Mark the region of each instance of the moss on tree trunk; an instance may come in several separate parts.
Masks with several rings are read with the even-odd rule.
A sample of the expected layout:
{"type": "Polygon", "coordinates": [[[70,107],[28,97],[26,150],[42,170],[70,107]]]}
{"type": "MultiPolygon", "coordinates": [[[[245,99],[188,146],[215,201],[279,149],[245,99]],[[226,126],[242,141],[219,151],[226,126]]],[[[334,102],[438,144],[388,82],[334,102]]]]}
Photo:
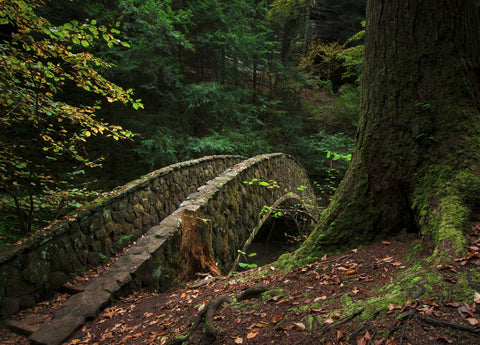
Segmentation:
{"type": "Polygon", "coordinates": [[[322,254],[326,248],[356,244],[397,234],[403,230],[420,233],[431,245],[435,257],[456,254],[462,250],[471,213],[480,203],[480,129],[479,104],[480,96],[479,27],[476,4],[474,0],[439,0],[389,1],[369,0],[367,5],[366,50],[362,84],[361,117],[351,164],[342,183],[316,229],[297,253],[297,257],[322,254]]]}

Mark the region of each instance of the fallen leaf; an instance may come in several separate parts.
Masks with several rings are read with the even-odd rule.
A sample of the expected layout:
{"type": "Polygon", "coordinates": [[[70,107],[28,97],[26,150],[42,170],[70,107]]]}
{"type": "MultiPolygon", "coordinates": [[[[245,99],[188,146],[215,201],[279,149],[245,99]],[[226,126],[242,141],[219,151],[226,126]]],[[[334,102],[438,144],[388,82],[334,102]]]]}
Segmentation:
{"type": "Polygon", "coordinates": [[[112,319],[115,314],[115,310],[111,310],[111,311],[105,313],[105,317],[109,319],[112,319]]]}
{"type": "Polygon", "coordinates": [[[353,253],[357,253],[358,251],[358,249],[352,249],[351,252],[353,253]]]}
{"type": "Polygon", "coordinates": [[[199,312],[203,310],[205,308],[206,304],[207,303],[203,303],[198,307],[197,311],[199,312]]]}
{"type": "Polygon", "coordinates": [[[387,245],[391,245],[391,242],[387,241],[382,241],[382,244],[387,245]]]}
{"type": "Polygon", "coordinates": [[[297,329],[299,331],[303,331],[307,328],[306,327],[303,323],[298,322],[293,324],[295,329],[297,329]]]}
{"type": "Polygon", "coordinates": [[[473,326],[475,326],[479,324],[480,323],[478,319],[474,318],[467,318],[467,321],[473,326]]]}
{"type": "Polygon", "coordinates": [[[438,337],[437,340],[443,342],[450,344],[453,344],[453,341],[444,336],[440,336],[442,337],[438,337]]]}
{"type": "Polygon", "coordinates": [[[278,314],[280,315],[275,315],[272,320],[273,323],[275,324],[282,320],[283,319],[283,315],[278,314]]]}
{"type": "Polygon", "coordinates": [[[238,337],[234,339],[234,343],[237,344],[243,344],[243,338],[238,337]]]}
{"type": "Polygon", "coordinates": [[[367,344],[367,340],[364,338],[359,339],[357,341],[357,345],[365,345],[367,344]]]}
{"type": "Polygon", "coordinates": [[[381,261],[389,263],[393,261],[394,260],[393,257],[387,256],[386,257],[381,260],[381,261]]]}
{"type": "Polygon", "coordinates": [[[358,273],[357,269],[350,269],[342,272],[344,276],[345,275],[351,275],[356,274],[358,273]]]}
{"type": "Polygon", "coordinates": [[[480,303],[480,293],[476,292],[474,294],[474,301],[477,305],[478,304],[480,303]]]}
{"type": "Polygon", "coordinates": [[[344,336],[344,332],[343,328],[337,331],[337,341],[341,340],[344,336]]]}
{"type": "Polygon", "coordinates": [[[475,252],[469,252],[466,257],[467,260],[469,260],[473,258],[478,257],[479,253],[475,252]]]}
{"type": "Polygon", "coordinates": [[[335,321],[331,318],[328,318],[322,322],[322,325],[328,325],[333,323],[335,321]]]}
{"type": "Polygon", "coordinates": [[[472,311],[471,311],[469,307],[465,306],[460,306],[458,309],[458,311],[462,317],[466,318],[468,316],[474,317],[475,316],[472,311]]]}
{"type": "Polygon", "coordinates": [[[253,332],[248,333],[246,337],[248,338],[246,339],[251,339],[257,336],[258,333],[255,331],[251,331],[253,332]]]}
{"type": "Polygon", "coordinates": [[[451,271],[456,273],[457,271],[452,265],[448,265],[440,264],[441,265],[437,265],[436,268],[440,270],[447,270],[447,269],[451,271]]]}
{"type": "Polygon", "coordinates": [[[382,345],[385,341],[387,339],[383,338],[382,339],[376,340],[374,343],[374,345],[382,345]]]}

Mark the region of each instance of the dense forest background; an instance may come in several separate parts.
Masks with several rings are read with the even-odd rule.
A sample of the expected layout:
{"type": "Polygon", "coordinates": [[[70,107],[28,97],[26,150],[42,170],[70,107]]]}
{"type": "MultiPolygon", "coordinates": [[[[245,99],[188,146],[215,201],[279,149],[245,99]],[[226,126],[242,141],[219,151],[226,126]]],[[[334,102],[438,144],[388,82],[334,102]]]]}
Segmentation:
{"type": "MultiPolygon", "coordinates": [[[[36,162],[39,174],[49,177],[37,180],[22,178],[27,187],[9,188],[7,178],[3,178],[0,202],[0,243],[9,242],[26,233],[21,218],[28,218],[30,209],[34,210],[31,230],[38,229],[51,221],[62,217],[88,200],[153,170],[177,162],[212,154],[237,154],[247,156],[268,152],[284,152],[295,156],[311,176],[319,196],[325,203],[348,165],[357,125],[360,95],[359,83],[363,56],[363,29],[366,0],[230,0],[161,1],[157,0],[85,0],[81,1],[51,0],[34,9],[37,15],[58,26],[69,23],[88,23],[100,29],[106,28],[125,44],[107,44],[100,42],[80,42],[78,49],[85,50],[109,63],[96,68],[105,78],[126,89],[134,88],[134,99],[141,100],[142,106],[129,107],[68,83],[63,83],[54,99],[80,106],[96,104],[96,117],[106,123],[120,126],[135,134],[128,140],[112,140],[112,136],[96,135],[83,131],[84,140],[77,150],[87,157],[89,164],[83,164],[70,156],[48,157],[36,162]]],[[[15,126],[2,124],[2,146],[31,147],[37,127],[15,126]]],[[[4,48],[15,28],[3,21],[0,26],[4,48]]],[[[20,175],[19,169],[26,168],[27,163],[5,162],[13,167],[9,175],[20,175]]]]}

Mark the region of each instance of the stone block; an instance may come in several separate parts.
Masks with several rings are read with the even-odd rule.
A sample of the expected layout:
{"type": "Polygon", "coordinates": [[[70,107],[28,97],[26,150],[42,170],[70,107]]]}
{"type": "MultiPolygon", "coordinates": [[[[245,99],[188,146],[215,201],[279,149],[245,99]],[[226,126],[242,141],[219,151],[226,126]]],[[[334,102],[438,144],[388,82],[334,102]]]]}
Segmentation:
{"type": "Polygon", "coordinates": [[[35,332],[28,338],[32,344],[43,345],[59,345],[69,338],[71,334],[72,334],[78,329],[85,323],[85,318],[81,316],[75,315],[67,315],[61,318],[56,318],[44,325],[38,330],[35,332]]]}
{"type": "Polygon", "coordinates": [[[132,279],[131,275],[120,267],[112,267],[110,270],[89,284],[85,290],[88,294],[91,291],[98,291],[103,290],[108,292],[113,295],[114,295],[129,283],[130,283],[132,279]]]}
{"type": "Polygon", "coordinates": [[[54,319],[63,318],[67,316],[80,316],[84,318],[91,318],[96,316],[102,308],[108,304],[112,296],[111,293],[101,288],[94,288],[88,289],[88,291],[81,292],[70,297],[55,314],[54,319]]]}

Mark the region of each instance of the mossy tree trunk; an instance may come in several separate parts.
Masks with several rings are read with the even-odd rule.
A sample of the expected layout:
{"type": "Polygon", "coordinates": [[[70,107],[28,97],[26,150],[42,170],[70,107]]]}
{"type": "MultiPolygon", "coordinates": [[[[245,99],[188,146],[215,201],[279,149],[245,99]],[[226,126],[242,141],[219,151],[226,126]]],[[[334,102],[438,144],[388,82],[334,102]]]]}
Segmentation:
{"type": "Polygon", "coordinates": [[[475,0],[420,0],[398,1],[368,0],[365,51],[366,51],[362,83],[361,116],[351,163],[344,179],[318,226],[298,252],[299,256],[318,255],[331,245],[344,246],[386,237],[405,231],[421,233],[430,245],[436,258],[458,254],[462,250],[472,211],[480,204],[480,95],[479,26],[475,0]]]}

